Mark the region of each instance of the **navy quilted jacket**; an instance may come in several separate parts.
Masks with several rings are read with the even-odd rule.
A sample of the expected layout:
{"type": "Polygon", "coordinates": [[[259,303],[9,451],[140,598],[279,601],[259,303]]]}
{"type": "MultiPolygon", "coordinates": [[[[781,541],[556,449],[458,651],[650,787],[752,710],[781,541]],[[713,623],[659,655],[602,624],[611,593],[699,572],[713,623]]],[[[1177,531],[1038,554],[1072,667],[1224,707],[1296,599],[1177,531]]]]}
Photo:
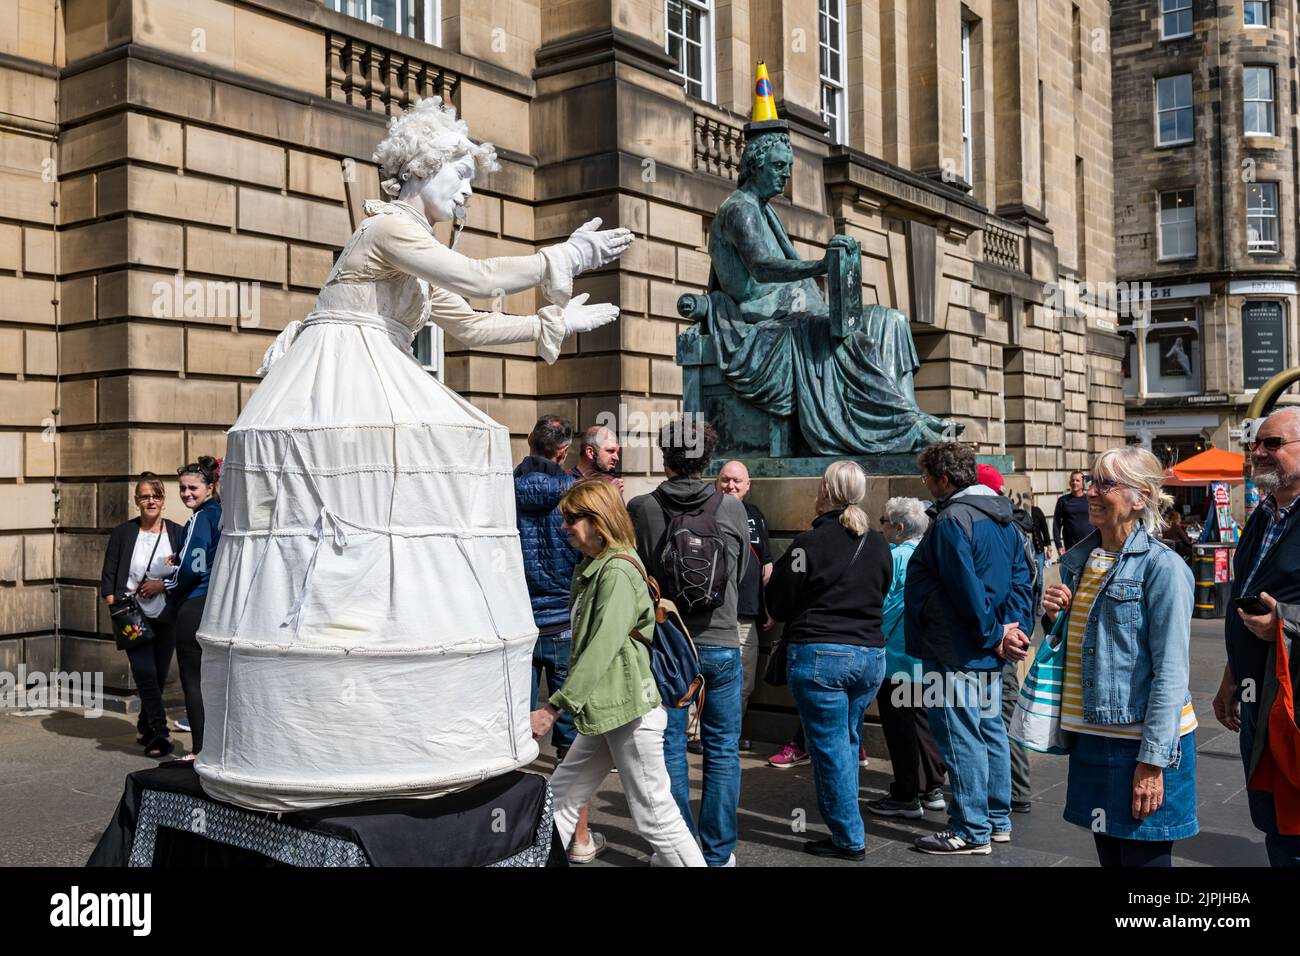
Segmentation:
{"type": "Polygon", "coordinates": [[[525,573],[535,623],[540,629],[567,623],[569,618],[569,597],[574,570],[583,555],[569,545],[567,535],[561,530],[562,518],[557,508],[560,498],[576,481],[558,465],[539,456],[529,456],[514,470],[516,512],[525,573]]]}

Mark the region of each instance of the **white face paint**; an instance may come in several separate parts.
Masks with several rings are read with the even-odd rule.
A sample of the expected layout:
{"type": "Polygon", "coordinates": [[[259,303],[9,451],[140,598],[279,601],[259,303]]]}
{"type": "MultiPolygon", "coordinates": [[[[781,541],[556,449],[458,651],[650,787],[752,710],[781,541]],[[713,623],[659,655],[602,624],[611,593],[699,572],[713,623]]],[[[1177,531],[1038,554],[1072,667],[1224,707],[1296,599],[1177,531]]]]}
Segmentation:
{"type": "Polygon", "coordinates": [[[420,208],[431,223],[449,221],[456,217],[457,208],[465,205],[472,194],[471,183],[477,170],[471,156],[462,156],[453,161],[445,161],[434,176],[420,180],[413,179],[404,184],[400,198],[420,208]]]}

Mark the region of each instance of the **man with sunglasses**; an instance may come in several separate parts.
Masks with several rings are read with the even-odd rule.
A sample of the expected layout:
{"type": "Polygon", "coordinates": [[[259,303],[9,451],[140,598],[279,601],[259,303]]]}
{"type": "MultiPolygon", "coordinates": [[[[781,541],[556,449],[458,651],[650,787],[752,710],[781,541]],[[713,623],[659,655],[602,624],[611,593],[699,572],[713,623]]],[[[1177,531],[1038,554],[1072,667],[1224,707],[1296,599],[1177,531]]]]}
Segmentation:
{"type": "MultiPolygon", "coordinates": [[[[1230,609],[1226,621],[1227,664],[1213,707],[1217,719],[1230,730],[1238,732],[1242,758],[1249,778],[1255,754],[1265,743],[1257,740],[1267,729],[1267,712],[1262,699],[1266,673],[1273,666],[1270,643],[1276,633],[1276,608],[1268,615],[1249,615],[1235,604],[1243,596],[1268,595],[1273,601],[1291,605],[1300,603],[1300,472],[1300,407],[1291,406],[1274,411],[1260,426],[1251,447],[1252,478],[1265,498],[1249,519],[1236,550],[1230,609]]],[[[1264,833],[1270,866],[1300,867],[1300,836],[1280,834],[1273,794],[1249,789],[1247,795],[1253,824],[1264,833]]]]}

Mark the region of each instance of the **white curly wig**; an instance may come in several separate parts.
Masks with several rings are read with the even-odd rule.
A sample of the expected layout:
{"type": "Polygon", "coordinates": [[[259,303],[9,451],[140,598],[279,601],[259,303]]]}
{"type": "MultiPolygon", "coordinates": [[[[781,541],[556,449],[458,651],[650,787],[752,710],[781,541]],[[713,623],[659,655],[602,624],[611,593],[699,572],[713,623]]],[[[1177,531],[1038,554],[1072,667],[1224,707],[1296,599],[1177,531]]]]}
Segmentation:
{"type": "Polygon", "coordinates": [[[418,100],[412,107],[389,121],[387,135],[378,145],[372,158],[379,163],[382,187],[390,197],[396,197],[405,181],[412,178],[427,178],[436,174],[444,162],[453,161],[465,155],[472,156],[479,168],[489,172],[499,169],[495,149],[490,143],[476,144],[470,139],[466,122],[457,118],[454,107],[443,104],[441,96],[418,100]]]}

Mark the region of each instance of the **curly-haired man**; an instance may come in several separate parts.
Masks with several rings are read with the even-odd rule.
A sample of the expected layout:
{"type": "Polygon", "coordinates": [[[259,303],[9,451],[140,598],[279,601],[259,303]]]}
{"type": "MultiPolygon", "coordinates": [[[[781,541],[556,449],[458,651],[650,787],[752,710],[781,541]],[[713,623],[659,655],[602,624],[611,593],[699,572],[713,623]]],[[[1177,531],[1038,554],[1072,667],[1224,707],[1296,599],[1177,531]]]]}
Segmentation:
{"type": "Polygon", "coordinates": [[[696,643],[708,693],[699,724],[705,757],[702,800],[698,828],[690,808],[687,757],[687,709],[669,709],[669,725],[665,732],[665,753],[675,799],[691,831],[699,836],[706,861],[711,866],[734,865],[740,783],[739,742],[742,719],[743,672],[738,631],[738,594],[749,556],[749,520],[741,500],[716,490],[713,482],[702,480],[719,439],[712,425],[695,416],[681,416],[670,421],[659,431],[658,442],[667,478],[653,492],[633,499],[628,506],[636,534],[637,550],[650,572],[663,583],[667,577],[661,564],[670,525],[678,515],[711,516],[695,528],[714,531],[721,540],[723,554],[721,603],[684,613],[683,620],[696,643]]]}

